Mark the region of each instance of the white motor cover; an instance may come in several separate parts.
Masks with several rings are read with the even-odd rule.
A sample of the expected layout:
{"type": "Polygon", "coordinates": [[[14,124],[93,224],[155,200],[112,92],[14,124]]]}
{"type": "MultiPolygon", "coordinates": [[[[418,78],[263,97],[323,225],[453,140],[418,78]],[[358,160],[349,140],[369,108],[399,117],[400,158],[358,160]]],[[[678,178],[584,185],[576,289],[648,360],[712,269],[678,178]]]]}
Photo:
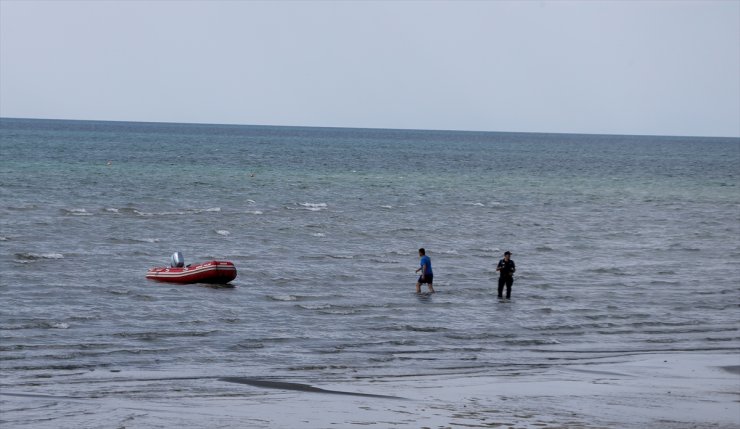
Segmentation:
{"type": "Polygon", "coordinates": [[[174,252],[171,258],[171,267],[183,267],[184,265],[184,258],[181,252],[174,252]]]}

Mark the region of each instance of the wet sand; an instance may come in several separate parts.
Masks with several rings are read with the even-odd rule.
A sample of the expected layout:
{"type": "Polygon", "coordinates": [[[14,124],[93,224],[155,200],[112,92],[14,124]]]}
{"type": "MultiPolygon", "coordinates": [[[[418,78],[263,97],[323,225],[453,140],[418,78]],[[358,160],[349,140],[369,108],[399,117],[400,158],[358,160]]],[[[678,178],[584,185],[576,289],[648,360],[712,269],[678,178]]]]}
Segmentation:
{"type": "MultiPolygon", "coordinates": [[[[144,393],[118,395],[114,386],[102,388],[93,396],[83,397],[77,392],[14,392],[2,391],[2,427],[99,427],[93,422],[108,421],[111,427],[126,428],[170,427],[271,428],[440,428],[462,427],[483,428],[728,428],[740,428],[740,356],[730,353],[684,352],[669,354],[645,354],[609,357],[575,365],[559,365],[520,372],[514,371],[505,376],[433,375],[364,379],[343,383],[296,383],[282,379],[239,377],[187,377],[158,379],[160,387],[166,385],[173,392],[172,399],[158,392],[148,399],[144,393]],[[22,410],[25,421],[14,420],[14,410],[22,410]],[[27,420],[29,409],[35,409],[36,419],[27,420]]],[[[156,390],[152,381],[129,379],[124,383],[140,383],[139,391],[156,390]]]]}

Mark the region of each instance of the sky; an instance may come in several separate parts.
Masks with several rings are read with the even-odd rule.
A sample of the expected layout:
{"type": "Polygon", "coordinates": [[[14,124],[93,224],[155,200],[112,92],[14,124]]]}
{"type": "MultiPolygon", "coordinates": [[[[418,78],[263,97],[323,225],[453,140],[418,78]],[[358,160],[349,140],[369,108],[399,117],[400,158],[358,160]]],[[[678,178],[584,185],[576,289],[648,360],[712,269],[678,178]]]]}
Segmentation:
{"type": "Polygon", "coordinates": [[[704,1],[278,1],[66,1],[0,0],[0,113],[1,117],[267,125],[491,131],[740,137],[740,0],[704,1]]]}

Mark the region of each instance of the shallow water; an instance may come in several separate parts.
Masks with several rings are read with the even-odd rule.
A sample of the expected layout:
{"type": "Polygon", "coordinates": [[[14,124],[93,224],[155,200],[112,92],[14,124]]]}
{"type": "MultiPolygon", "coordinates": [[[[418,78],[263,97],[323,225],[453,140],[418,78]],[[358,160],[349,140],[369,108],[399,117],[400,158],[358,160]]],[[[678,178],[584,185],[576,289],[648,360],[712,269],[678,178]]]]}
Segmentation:
{"type": "MultiPolygon", "coordinates": [[[[157,372],[160,378],[274,377],[302,382],[429,374],[497,374],[645,352],[740,350],[738,327],[740,258],[740,139],[722,139],[262,127],[17,120],[3,119],[0,123],[0,253],[2,308],[0,316],[0,373],[4,390],[89,397],[114,388],[118,372],[157,372]],[[167,264],[172,251],[183,251],[187,263],[216,259],[233,260],[239,273],[231,288],[159,284],[143,278],[148,267],[167,264]],[[511,250],[518,268],[511,302],[497,301],[495,265],[504,250],[511,250]],[[419,247],[425,247],[433,261],[436,295],[414,295],[419,247]]],[[[192,395],[191,391],[171,393],[157,383],[137,385],[125,396],[192,395]]],[[[225,394],[229,386],[205,388],[213,395],[225,394]]],[[[36,411],[13,413],[15,423],[36,411]]]]}

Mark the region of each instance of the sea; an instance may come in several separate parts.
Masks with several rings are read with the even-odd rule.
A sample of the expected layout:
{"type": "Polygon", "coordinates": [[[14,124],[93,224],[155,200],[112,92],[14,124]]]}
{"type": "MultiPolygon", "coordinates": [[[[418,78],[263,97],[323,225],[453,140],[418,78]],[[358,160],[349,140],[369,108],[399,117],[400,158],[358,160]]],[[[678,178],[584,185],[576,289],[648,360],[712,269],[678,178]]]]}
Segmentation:
{"type": "MultiPolygon", "coordinates": [[[[248,377],[313,385],[325,381],[340,385],[392,377],[511,374],[629,355],[704,351],[740,353],[740,138],[719,138],[291,127],[16,119],[1,118],[0,123],[0,389],[5,394],[75,398],[79,403],[101,397],[156,400],[238,395],[245,386],[214,382],[222,377],[248,377]],[[239,276],[227,286],[166,284],[145,279],[148,268],[169,265],[172,253],[181,251],[187,264],[215,260],[233,261],[239,276]],[[510,250],[517,267],[511,300],[498,300],[496,264],[510,250]],[[420,247],[432,260],[435,294],[415,294],[420,247]],[[172,384],[183,379],[194,381],[173,389],[172,384]]],[[[69,408],[0,394],[0,424],[4,427],[72,427],[70,416],[90,414],[84,404],[69,408]]],[[[87,427],[118,427],[91,417],[87,427]]]]}

